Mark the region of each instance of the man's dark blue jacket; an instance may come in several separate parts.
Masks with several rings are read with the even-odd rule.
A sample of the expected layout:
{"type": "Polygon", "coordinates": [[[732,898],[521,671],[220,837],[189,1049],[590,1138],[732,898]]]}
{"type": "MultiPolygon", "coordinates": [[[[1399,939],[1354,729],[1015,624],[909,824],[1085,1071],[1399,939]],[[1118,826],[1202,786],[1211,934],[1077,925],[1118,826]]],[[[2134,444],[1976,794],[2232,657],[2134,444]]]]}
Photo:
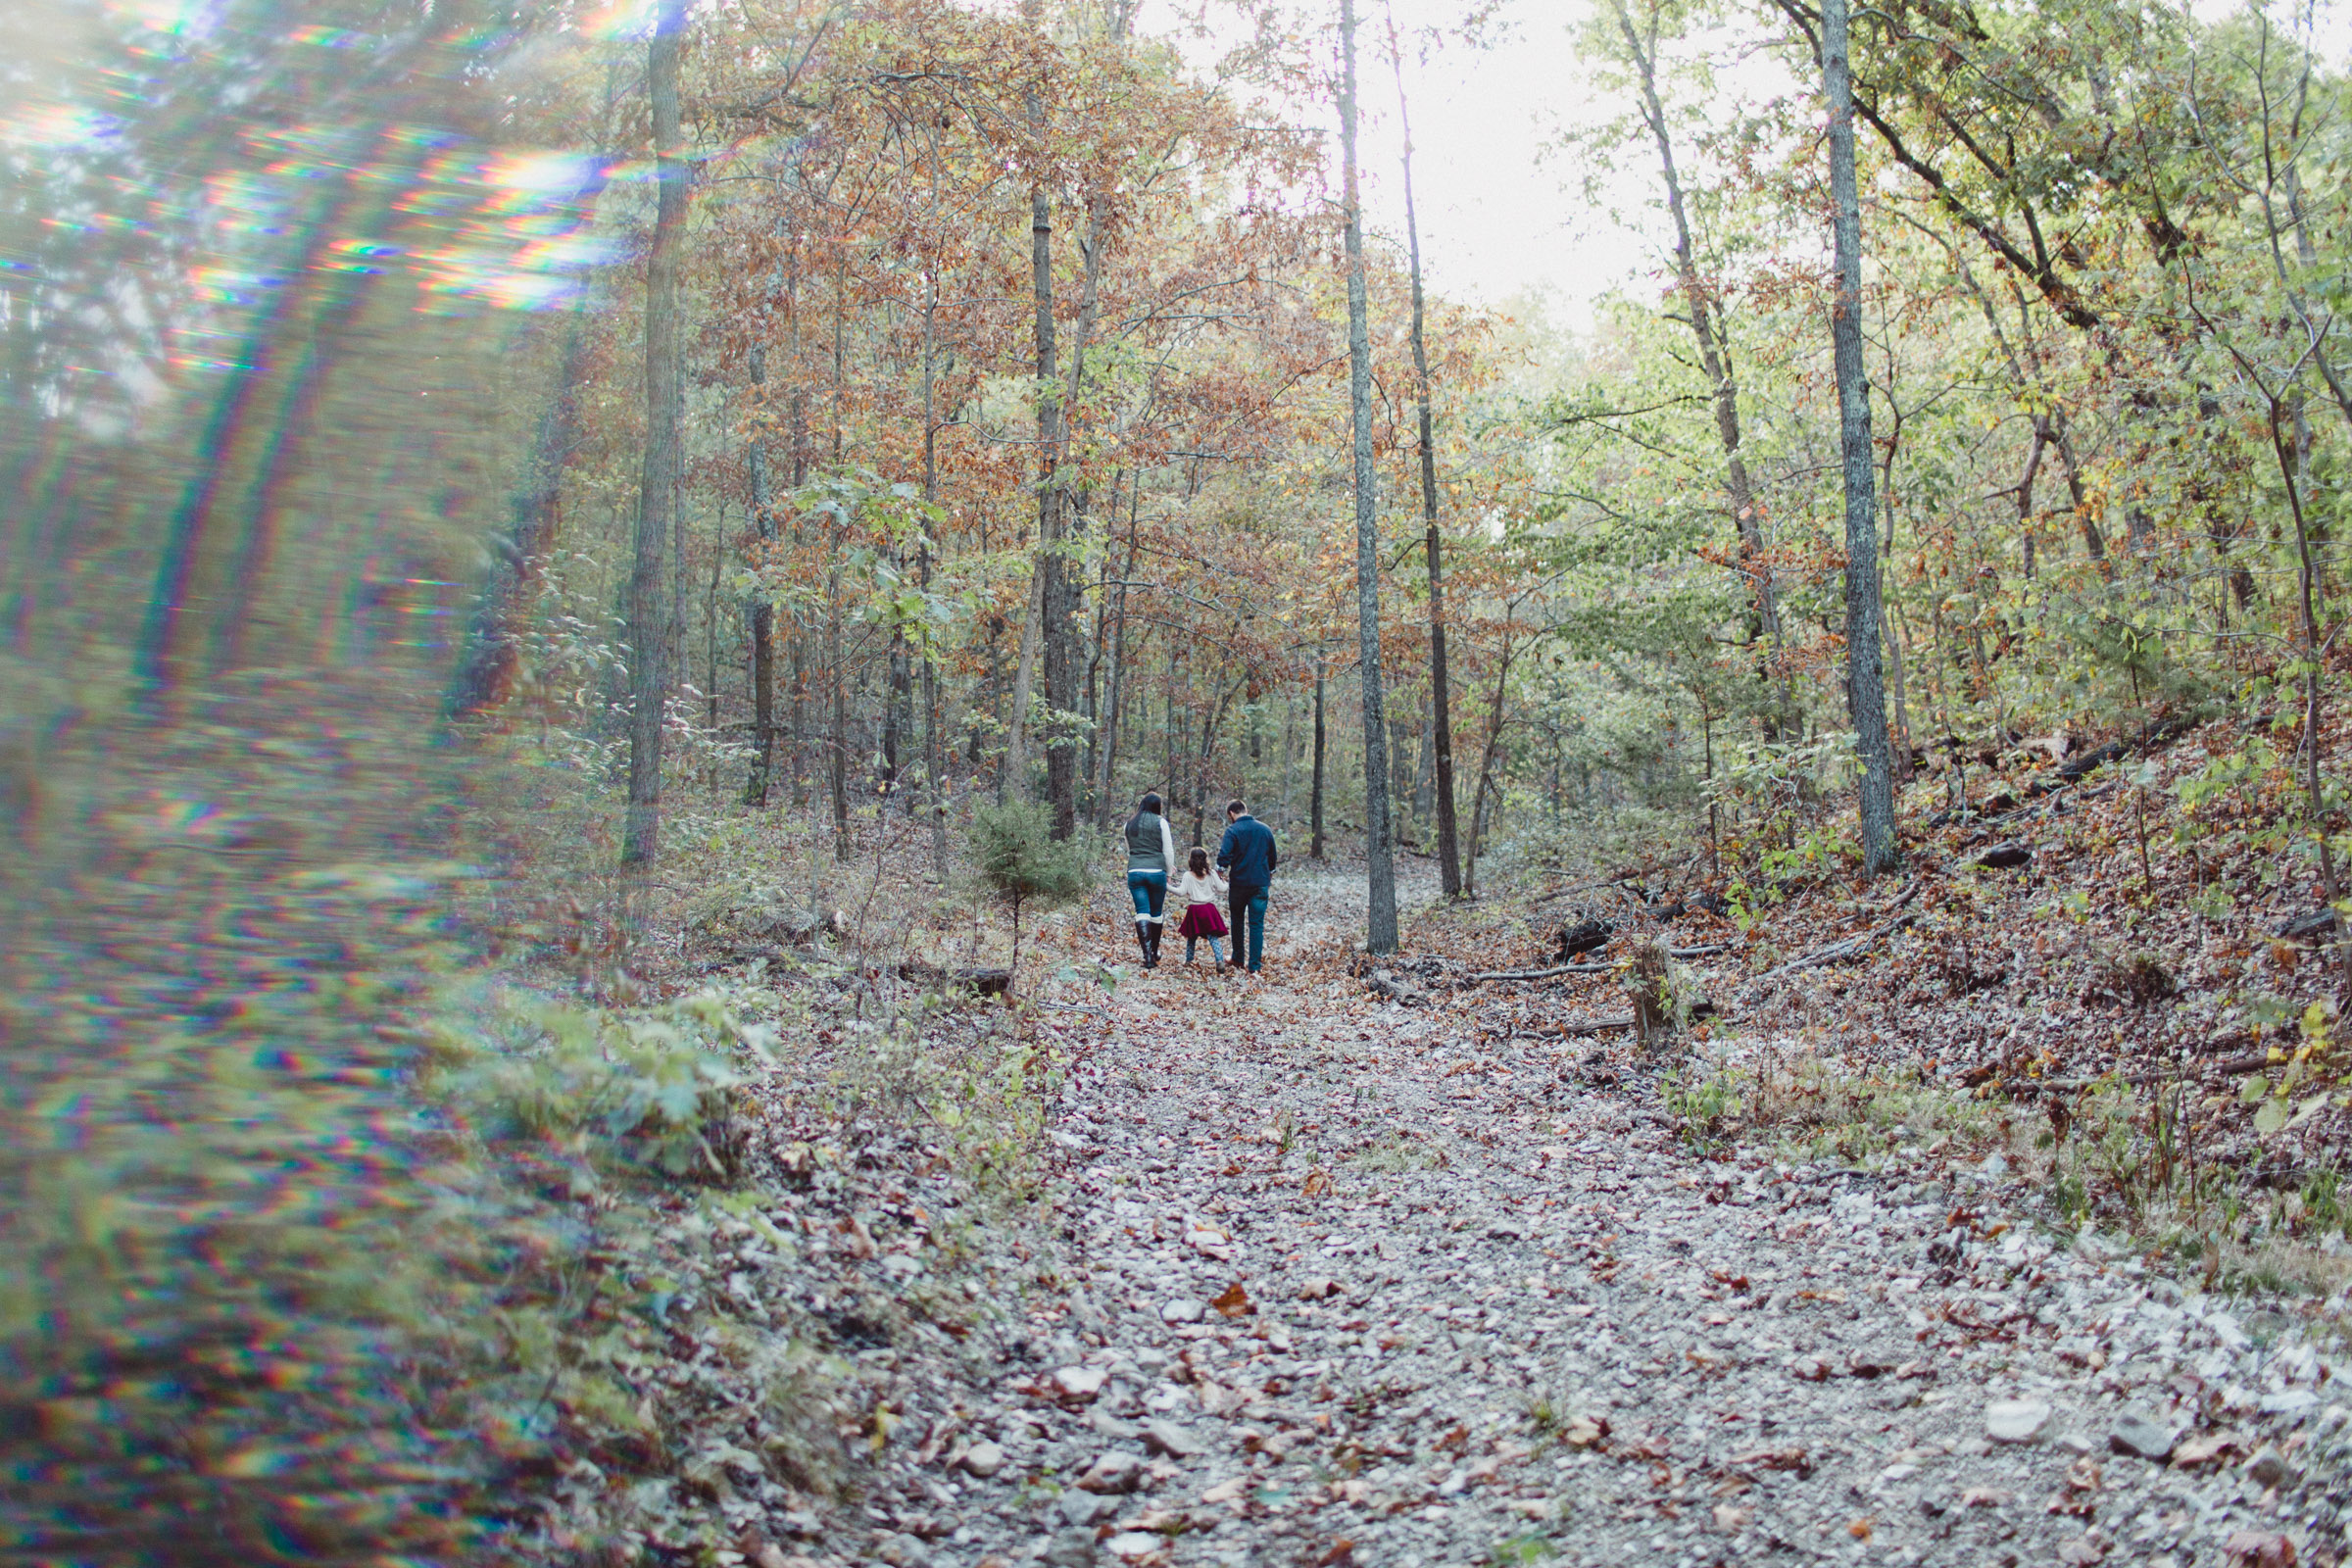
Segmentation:
{"type": "Polygon", "coordinates": [[[1279,860],[1272,832],[1251,815],[1245,814],[1231,822],[1224,833],[1216,858],[1217,866],[1227,869],[1231,883],[1238,886],[1270,887],[1273,872],[1279,860]]]}

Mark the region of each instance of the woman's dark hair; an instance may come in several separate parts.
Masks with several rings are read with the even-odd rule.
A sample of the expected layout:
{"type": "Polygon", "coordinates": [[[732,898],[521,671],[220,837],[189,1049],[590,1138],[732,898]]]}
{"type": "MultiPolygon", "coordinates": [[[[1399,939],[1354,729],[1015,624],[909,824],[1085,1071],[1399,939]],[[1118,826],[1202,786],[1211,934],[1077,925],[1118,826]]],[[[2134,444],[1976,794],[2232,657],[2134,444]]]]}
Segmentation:
{"type": "Polygon", "coordinates": [[[1190,853],[1190,867],[1192,874],[1204,877],[1208,874],[1206,850],[1196,846],[1190,853]]]}
{"type": "Polygon", "coordinates": [[[1156,815],[1163,814],[1163,804],[1160,797],[1155,793],[1148,793],[1141,799],[1140,811],[1156,815]]]}

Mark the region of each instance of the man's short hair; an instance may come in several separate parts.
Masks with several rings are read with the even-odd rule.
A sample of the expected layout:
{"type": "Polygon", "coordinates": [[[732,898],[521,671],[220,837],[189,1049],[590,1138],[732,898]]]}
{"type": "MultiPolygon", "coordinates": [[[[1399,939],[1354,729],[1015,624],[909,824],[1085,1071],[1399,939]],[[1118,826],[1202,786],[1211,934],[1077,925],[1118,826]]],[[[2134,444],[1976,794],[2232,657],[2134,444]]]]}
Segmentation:
{"type": "Polygon", "coordinates": [[[1248,809],[1244,801],[1238,798],[1228,802],[1227,812],[1229,816],[1246,814],[1248,809]]]}

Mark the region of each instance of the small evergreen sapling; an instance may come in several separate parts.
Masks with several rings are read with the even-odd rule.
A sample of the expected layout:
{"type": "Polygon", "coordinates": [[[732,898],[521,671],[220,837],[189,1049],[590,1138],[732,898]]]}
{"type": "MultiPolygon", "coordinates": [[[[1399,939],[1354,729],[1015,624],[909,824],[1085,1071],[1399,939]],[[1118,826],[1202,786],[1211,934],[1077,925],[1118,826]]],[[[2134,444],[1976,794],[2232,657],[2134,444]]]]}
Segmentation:
{"type": "Polygon", "coordinates": [[[1008,905],[1012,925],[1011,972],[1016,984],[1023,906],[1036,903],[1052,909],[1080,898],[1089,882],[1085,849],[1078,840],[1054,840],[1051,812],[1044,803],[1013,800],[976,810],[967,840],[978,880],[1008,905]]]}

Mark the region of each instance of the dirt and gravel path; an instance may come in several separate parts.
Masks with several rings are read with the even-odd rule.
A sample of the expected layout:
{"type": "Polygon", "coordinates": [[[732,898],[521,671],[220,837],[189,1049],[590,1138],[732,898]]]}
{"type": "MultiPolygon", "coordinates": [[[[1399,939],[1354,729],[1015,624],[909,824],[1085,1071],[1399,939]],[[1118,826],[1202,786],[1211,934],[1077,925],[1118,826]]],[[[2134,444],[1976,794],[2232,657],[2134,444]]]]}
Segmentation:
{"type": "Polygon", "coordinates": [[[1009,1325],[996,1381],[963,1396],[959,1435],[932,1457],[943,1532],[880,1537],[872,1556],[891,1563],[1458,1564],[1530,1561],[2258,1564],[2334,1562],[2342,1549],[2347,1413],[2329,1364],[2273,1309],[2184,1292],[2089,1243],[2061,1251],[2014,1203],[1999,1164],[1940,1183],[1692,1155],[1672,1135],[1643,1065],[1612,1046],[1617,1082],[1599,1088],[1590,1041],[1484,1039],[1447,1003],[1403,1010],[1328,969],[1308,978],[1285,958],[1321,930],[1355,926],[1361,882],[1285,874],[1266,979],[1245,984],[1172,967],[1123,985],[1103,1020],[1068,1015],[1077,1057],[1050,1132],[1064,1188],[1054,1292],[1009,1325]]]}

